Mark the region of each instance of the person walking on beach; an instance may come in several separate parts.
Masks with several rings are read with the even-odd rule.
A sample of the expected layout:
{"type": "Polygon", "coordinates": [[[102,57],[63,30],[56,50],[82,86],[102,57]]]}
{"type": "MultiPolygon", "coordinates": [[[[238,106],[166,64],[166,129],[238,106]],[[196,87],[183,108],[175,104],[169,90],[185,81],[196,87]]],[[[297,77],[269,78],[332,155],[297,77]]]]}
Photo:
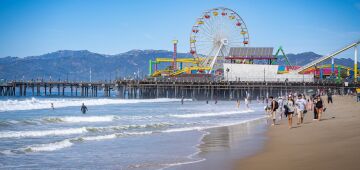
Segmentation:
{"type": "Polygon", "coordinates": [[[237,99],[237,108],[240,108],[240,101],[241,100],[237,99]]]}
{"type": "Polygon", "coordinates": [[[332,97],[332,93],[330,89],[329,89],[327,93],[327,101],[329,105],[330,102],[333,103],[332,97]]]}
{"type": "Polygon", "coordinates": [[[249,102],[247,98],[245,98],[245,104],[247,108],[248,110],[249,108],[249,102]]]}
{"type": "Polygon", "coordinates": [[[306,101],[301,94],[299,94],[295,104],[296,105],[297,119],[297,123],[298,125],[303,123],[304,118],[304,114],[306,106],[306,101]]]}
{"type": "Polygon", "coordinates": [[[271,109],[270,112],[273,123],[272,124],[273,127],[275,125],[276,117],[276,110],[278,109],[279,105],[277,101],[275,100],[274,99],[271,95],[269,98],[271,103],[270,106],[271,109]]]}
{"type": "Polygon", "coordinates": [[[312,98],[312,105],[314,117],[313,120],[317,120],[318,119],[318,115],[316,107],[317,100],[317,96],[314,94],[312,98]]]}
{"type": "Polygon", "coordinates": [[[288,102],[287,100],[286,105],[283,106],[286,107],[287,113],[285,113],[288,118],[288,125],[290,130],[292,127],[292,118],[294,113],[295,107],[295,103],[291,96],[289,96],[288,98],[288,102]]]}
{"type": "Polygon", "coordinates": [[[311,109],[312,111],[312,101],[311,103],[312,99],[311,98],[307,98],[309,99],[306,99],[307,104],[306,105],[306,110],[310,111],[311,109]]]}
{"type": "Polygon", "coordinates": [[[284,104],[284,102],[281,96],[280,96],[278,100],[279,108],[278,106],[277,112],[279,113],[280,117],[280,119],[282,119],[284,112],[283,108],[284,104]]]}
{"type": "Polygon", "coordinates": [[[324,103],[319,94],[317,97],[316,103],[315,105],[318,116],[318,121],[321,121],[321,117],[323,113],[324,103]]]}
{"type": "Polygon", "coordinates": [[[87,107],[83,104],[85,103],[82,103],[81,110],[82,113],[85,114],[86,114],[86,111],[88,111],[87,107]]]}

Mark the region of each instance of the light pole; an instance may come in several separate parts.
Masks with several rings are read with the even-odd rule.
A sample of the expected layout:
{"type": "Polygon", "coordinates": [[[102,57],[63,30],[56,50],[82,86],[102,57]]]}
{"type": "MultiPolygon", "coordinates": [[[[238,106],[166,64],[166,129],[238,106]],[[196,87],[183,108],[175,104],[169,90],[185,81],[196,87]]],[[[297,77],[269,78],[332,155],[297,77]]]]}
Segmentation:
{"type": "Polygon", "coordinates": [[[265,67],[264,70],[264,82],[266,82],[265,75],[265,67]]]}
{"type": "Polygon", "coordinates": [[[90,66],[89,77],[90,83],[92,80],[92,71],[90,66]]]}
{"type": "Polygon", "coordinates": [[[228,74],[230,70],[229,68],[226,69],[227,75],[227,81],[229,81],[228,74]]]}

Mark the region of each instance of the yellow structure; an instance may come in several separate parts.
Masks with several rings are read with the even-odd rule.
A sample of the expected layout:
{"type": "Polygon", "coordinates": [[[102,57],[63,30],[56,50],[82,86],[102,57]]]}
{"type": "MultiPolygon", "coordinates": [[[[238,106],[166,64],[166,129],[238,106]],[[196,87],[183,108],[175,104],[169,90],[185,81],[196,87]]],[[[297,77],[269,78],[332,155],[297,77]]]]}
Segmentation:
{"type": "Polygon", "coordinates": [[[189,74],[191,74],[192,71],[208,71],[212,69],[209,67],[204,67],[192,66],[190,67],[186,67],[183,69],[182,69],[170,74],[170,76],[177,76],[184,73],[189,74]]]}
{"type": "MultiPolygon", "coordinates": [[[[178,58],[177,57],[176,62],[185,63],[199,64],[202,60],[203,59],[195,58],[178,58]]],[[[173,62],[173,59],[171,58],[156,58],[155,61],[158,62],[173,62]]]]}
{"type": "MultiPolygon", "coordinates": [[[[210,67],[203,67],[197,66],[205,59],[201,58],[177,58],[176,61],[178,64],[179,62],[181,66],[180,69],[174,72],[173,69],[169,69],[169,68],[161,70],[155,70],[152,74],[152,69],[149,69],[150,70],[150,74],[152,77],[167,76],[177,76],[184,73],[186,74],[190,74],[194,71],[206,71],[210,70],[210,67]],[[182,63],[189,63],[193,65],[182,68],[182,63]]],[[[149,67],[151,68],[152,66],[152,64],[169,63],[173,62],[175,60],[171,58],[156,58],[155,61],[150,61],[150,63],[149,67]]]]}

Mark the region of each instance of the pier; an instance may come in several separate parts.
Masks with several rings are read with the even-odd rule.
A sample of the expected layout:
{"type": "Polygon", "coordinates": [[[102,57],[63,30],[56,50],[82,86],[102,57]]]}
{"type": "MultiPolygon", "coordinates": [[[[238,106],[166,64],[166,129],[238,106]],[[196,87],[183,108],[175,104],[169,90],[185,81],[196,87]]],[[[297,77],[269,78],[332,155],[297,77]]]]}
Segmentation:
{"type": "Polygon", "coordinates": [[[243,98],[249,95],[253,99],[266,97],[270,95],[277,96],[281,96],[296,92],[299,93],[312,94],[322,92],[330,88],[337,94],[343,94],[347,93],[348,89],[353,90],[360,87],[360,83],[354,82],[316,81],[314,82],[255,82],[233,81],[218,81],[202,79],[189,79],[167,78],[165,79],[139,80],[119,80],[112,82],[50,82],[22,81],[14,81],[0,84],[0,96],[16,96],[20,97],[25,96],[82,97],[115,97],[123,99],[140,99],[163,98],[190,98],[198,100],[227,100],[243,98]]]}

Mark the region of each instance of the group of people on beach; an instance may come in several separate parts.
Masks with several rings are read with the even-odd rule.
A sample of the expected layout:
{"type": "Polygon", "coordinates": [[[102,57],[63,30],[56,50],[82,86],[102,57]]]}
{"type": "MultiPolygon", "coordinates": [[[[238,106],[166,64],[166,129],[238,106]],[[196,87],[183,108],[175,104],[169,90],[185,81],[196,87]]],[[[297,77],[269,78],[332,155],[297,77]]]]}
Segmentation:
{"type": "MultiPolygon", "coordinates": [[[[272,96],[269,97],[267,105],[265,108],[266,112],[271,116],[272,122],[272,126],[274,126],[279,115],[281,120],[284,116],[288,118],[288,126],[290,130],[292,127],[292,123],[293,117],[297,117],[297,125],[303,124],[306,113],[311,109],[314,113],[314,120],[320,121],[326,109],[325,104],[323,100],[320,95],[313,95],[308,98],[303,94],[291,94],[288,96],[275,98],[272,96]]],[[[332,103],[332,94],[330,89],[327,94],[328,103],[332,103]]]]}

